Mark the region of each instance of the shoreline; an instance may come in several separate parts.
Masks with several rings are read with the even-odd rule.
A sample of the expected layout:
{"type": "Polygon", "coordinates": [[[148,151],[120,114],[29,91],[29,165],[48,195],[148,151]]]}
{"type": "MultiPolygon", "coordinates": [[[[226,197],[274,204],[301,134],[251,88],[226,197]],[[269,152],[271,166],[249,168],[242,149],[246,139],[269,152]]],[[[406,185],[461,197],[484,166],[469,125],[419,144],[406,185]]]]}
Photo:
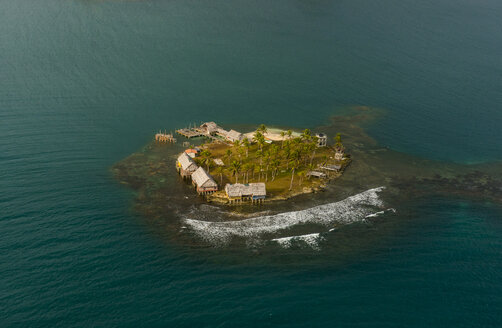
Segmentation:
{"type": "Polygon", "coordinates": [[[325,189],[326,185],[340,177],[351,161],[350,154],[346,154],[339,132],[335,137],[335,145],[328,145],[328,135],[320,132],[315,134],[306,128],[302,133],[261,125],[253,132],[241,133],[235,130],[226,131],[213,122],[206,122],[197,127],[176,130],[185,136],[193,135],[203,139],[192,143],[189,136],[187,141],[183,142],[184,147],[191,145],[179,154],[176,163],[176,171],[185,180],[191,181],[197,192],[206,202],[224,205],[251,205],[285,201],[299,195],[319,192],[325,189]]]}

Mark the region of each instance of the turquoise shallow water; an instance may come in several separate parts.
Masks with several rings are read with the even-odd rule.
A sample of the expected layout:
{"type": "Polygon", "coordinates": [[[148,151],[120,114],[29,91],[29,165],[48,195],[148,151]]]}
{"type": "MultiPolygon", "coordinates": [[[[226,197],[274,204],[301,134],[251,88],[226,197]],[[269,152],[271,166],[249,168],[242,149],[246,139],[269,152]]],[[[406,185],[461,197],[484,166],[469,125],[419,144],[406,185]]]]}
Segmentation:
{"type": "Polygon", "coordinates": [[[341,258],[327,252],[285,250],[274,264],[258,255],[251,260],[231,251],[186,249],[163,239],[129,208],[133,195],[114,181],[109,171],[111,165],[143,146],[159,128],[173,129],[190,121],[213,120],[224,123],[262,123],[313,127],[350,105],[364,105],[386,109],[386,117],[370,127],[371,134],[383,145],[415,155],[458,162],[502,160],[502,79],[501,4],[497,1],[273,1],[211,1],[22,1],[0,1],[0,276],[0,323],[4,326],[224,326],[441,326],[498,326],[502,325],[501,206],[451,198],[425,198],[406,204],[399,226],[380,225],[346,232],[344,238],[378,235],[369,246],[341,258]]]}

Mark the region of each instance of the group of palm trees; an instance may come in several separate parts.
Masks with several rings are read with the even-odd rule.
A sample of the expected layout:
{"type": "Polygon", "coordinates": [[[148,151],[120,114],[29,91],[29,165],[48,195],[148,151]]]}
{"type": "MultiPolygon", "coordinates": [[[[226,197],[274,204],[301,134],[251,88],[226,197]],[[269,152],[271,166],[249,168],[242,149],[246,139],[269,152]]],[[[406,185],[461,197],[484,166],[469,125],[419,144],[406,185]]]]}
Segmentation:
{"type": "MultiPolygon", "coordinates": [[[[291,175],[289,189],[292,190],[295,176],[298,174],[300,186],[308,171],[315,169],[316,165],[327,161],[327,156],[323,156],[320,163],[315,163],[315,157],[318,143],[318,139],[309,129],[305,129],[302,134],[298,136],[294,136],[291,130],[281,132],[281,143],[272,143],[268,142],[265,136],[267,133],[267,127],[261,124],[254,133],[252,140],[246,138],[241,141],[235,141],[231,149],[227,149],[224,158],[225,167],[221,166],[217,167],[216,172],[219,176],[220,186],[223,182],[223,174],[226,169],[235,179],[235,183],[241,182],[247,184],[250,180],[268,182],[270,178],[273,182],[281,172],[289,171],[291,175]]],[[[198,160],[200,164],[206,166],[208,172],[213,162],[213,155],[207,150],[202,151],[198,160]]],[[[341,147],[341,138],[338,134],[338,142],[341,147]]]]}

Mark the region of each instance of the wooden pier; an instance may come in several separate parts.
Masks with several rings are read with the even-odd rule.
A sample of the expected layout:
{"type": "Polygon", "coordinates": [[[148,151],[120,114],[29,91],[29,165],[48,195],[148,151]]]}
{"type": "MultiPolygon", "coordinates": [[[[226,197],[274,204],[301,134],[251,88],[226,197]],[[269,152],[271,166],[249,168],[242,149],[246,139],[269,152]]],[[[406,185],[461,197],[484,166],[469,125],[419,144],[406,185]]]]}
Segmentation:
{"type": "Polygon", "coordinates": [[[188,139],[196,137],[204,136],[204,134],[194,128],[186,128],[182,129],[179,129],[175,132],[181,135],[188,139]]]}
{"type": "Polygon", "coordinates": [[[156,142],[165,143],[175,143],[176,141],[176,137],[175,139],[172,133],[168,134],[164,132],[165,133],[158,132],[160,133],[155,134],[155,138],[156,142]]]}
{"type": "Polygon", "coordinates": [[[199,137],[204,137],[209,138],[213,140],[219,140],[216,136],[209,134],[204,130],[200,128],[182,128],[184,129],[180,129],[176,130],[176,132],[184,137],[189,139],[199,137]]]}

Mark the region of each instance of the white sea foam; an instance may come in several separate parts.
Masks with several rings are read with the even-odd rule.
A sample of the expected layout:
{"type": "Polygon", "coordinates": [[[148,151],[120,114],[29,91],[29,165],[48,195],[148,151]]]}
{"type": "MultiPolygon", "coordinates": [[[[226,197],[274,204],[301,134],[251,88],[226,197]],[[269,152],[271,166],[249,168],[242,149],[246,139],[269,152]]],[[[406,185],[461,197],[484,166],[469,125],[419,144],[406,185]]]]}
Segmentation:
{"type": "Polygon", "coordinates": [[[396,210],[393,208],[389,208],[383,211],[379,211],[371,214],[366,215],[365,219],[366,218],[370,218],[377,217],[381,215],[386,213],[387,212],[391,212],[396,213],[396,210]]]}
{"type": "Polygon", "coordinates": [[[296,225],[307,224],[319,224],[327,226],[335,222],[342,224],[346,224],[362,220],[371,212],[374,207],[379,207],[383,206],[383,201],[379,198],[378,193],[382,191],[385,187],[378,187],[360,193],[347,198],[341,201],[318,206],[303,210],[270,215],[261,216],[238,221],[212,222],[185,218],[184,222],[188,228],[201,238],[209,242],[216,244],[225,244],[233,237],[259,238],[260,235],[274,233],[281,231],[296,225]]]}
{"type": "Polygon", "coordinates": [[[378,211],[380,212],[373,213],[366,216],[365,218],[369,218],[376,217],[380,215],[385,213],[385,211],[378,211]]]}
{"type": "Polygon", "coordinates": [[[319,234],[321,233],[311,233],[313,234],[300,235],[296,236],[284,237],[280,238],[272,239],[272,241],[277,242],[280,246],[284,248],[288,248],[292,247],[295,242],[300,242],[304,243],[310,247],[317,250],[319,249],[319,242],[323,240],[323,237],[319,234]]]}

